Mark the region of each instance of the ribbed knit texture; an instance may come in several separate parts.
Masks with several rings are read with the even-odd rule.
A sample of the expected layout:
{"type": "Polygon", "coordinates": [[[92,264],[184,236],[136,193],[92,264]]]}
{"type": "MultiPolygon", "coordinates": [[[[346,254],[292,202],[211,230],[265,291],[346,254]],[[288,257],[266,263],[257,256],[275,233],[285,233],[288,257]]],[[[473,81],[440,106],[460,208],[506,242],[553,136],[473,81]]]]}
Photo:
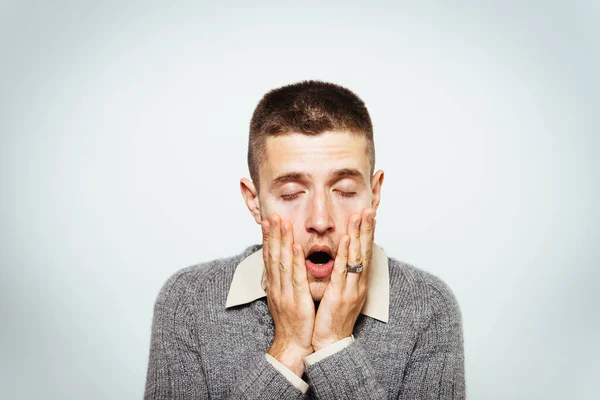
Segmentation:
{"type": "Polygon", "coordinates": [[[363,315],[359,316],[354,331],[355,343],[307,368],[303,378],[309,383],[309,391],[304,395],[264,359],[264,355],[272,343],[274,331],[273,321],[264,298],[245,305],[225,309],[227,294],[237,265],[246,257],[259,249],[262,245],[253,245],[237,256],[216,260],[182,269],[171,277],[162,288],[155,303],[150,353],[145,392],[145,399],[379,399],[465,399],[463,344],[460,310],[452,292],[439,278],[407,264],[389,257],[390,291],[390,308],[389,323],[384,323],[363,315]]]}

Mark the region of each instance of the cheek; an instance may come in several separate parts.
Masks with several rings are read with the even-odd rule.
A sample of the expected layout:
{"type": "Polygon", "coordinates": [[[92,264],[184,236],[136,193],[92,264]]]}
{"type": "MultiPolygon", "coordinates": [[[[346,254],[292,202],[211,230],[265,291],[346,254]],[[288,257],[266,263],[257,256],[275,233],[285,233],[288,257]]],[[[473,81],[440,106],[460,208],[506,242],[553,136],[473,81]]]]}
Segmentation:
{"type": "Polygon", "coordinates": [[[290,202],[286,203],[274,200],[264,202],[261,210],[264,219],[270,215],[275,214],[279,215],[282,219],[290,222],[293,226],[294,238],[303,231],[301,229],[304,225],[303,221],[306,216],[306,206],[301,202],[290,202]]]}
{"type": "Polygon", "coordinates": [[[297,202],[290,202],[290,204],[283,203],[275,204],[273,208],[273,212],[278,214],[283,219],[290,222],[292,226],[294,242],[303,244],[305,231],[304,227],[305,225],[306,211],[306,207],[299,203],[297,204],[291,204],[297,202]]]}
{"type": "Polygon", "coordinates": [[[298,215],[304,212],[305,206],[300,202],[296,201],[288,202],[284,202],[274,200],[270,201],[267,201],[263,207],[263,211],[268,215],[275,214],[279,215],[282,218],[288,220],[292,222],[296,219],[298,215]]]}
{"type": "Polygon", "coordinates": [[[338,197],[334,199],[334,208],[341,211],[349,217],[351,213],[360,213],[362,210],[371,206],[371,200],[369,194],[364,194],[356,196],[350,198],[346,198],[338,197]]]}
{"type": "Polygon", "coordinates": [[[368,195],[361,196],[357,196],[353,198],[339,200],[334,203],[336,220],[336,226],[341,234],[346,234],[348,230],[348,224],[350,219],[353,214],[361,214],[365,208],[371,207],[371,201],[368,195]]]}

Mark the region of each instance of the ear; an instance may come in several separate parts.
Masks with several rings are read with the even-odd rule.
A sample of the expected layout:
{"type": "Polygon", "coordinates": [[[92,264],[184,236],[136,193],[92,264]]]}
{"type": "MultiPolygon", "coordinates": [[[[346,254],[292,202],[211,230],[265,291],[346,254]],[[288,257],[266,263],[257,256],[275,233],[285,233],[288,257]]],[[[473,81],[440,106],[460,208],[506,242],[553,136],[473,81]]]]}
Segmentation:
{"type": "Polygon", "coordinates": [[[384,179],[384,173],[381,169],[373,175],[371,182],[372,192],[372,207],[376,212],[380,202],[381,189],[384,179]]]}
{"type": "Polygon", "coordinates": [[[258,193],[253,182],[243,177],[240,181],[240,187],[242,195],[247,206],[250,212],[254,218],[257,224],[260,224],[262,220],[260,212],[260,206],[258,193]]]}

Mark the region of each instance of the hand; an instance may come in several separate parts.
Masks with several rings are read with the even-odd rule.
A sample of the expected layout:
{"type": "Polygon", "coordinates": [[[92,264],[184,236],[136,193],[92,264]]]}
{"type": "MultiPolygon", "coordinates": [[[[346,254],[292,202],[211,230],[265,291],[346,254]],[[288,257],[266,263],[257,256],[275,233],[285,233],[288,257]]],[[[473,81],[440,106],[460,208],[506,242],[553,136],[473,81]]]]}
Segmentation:
{"type": "Polygon", "coordinates": [[[303,250],[301,245],[293,244],[293,233],[291,224],[287,221],[283,221],[278,215],[274,214],[261,223],[263,234],[263,258],[265,265],[267,281],[266,287],[268,306],[273,318],[275,327],[274,340],[268,352],[272,356],[282,363],[296,374],[301,377],[304,371],[304,358],[313,352],[311,341],[314,327],[315,311],[314,303],[310,292],[303,250]]]}
{"type": "Polygon", "coordinates": [[[368,208],[363,210],[361,214],[354,214],[349,218],[348,235],[344,235],[340,241],[331,277],[319,306],[315,321],[315,326],[311,343],[315,352],[339,340],[352,335],[354,325],[366,300],[367,288],[367,278],[372,258],[375,221],[375,210],[368,208]],[[347,268],[348,264],[355,266],[363,263],[363,271],[359,273],[348,273],[347,268]]]}

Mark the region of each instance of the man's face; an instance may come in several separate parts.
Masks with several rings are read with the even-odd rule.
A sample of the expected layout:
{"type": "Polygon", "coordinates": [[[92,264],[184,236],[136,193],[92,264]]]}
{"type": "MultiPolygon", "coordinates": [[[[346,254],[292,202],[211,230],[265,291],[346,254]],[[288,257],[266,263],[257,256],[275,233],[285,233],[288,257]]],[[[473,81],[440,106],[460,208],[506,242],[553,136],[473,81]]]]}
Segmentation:
{"type": "MultiPolygon", "coordinates": [[[[347,227],[350,216],[354,213],[360,213],[364,208],[377,206],[379,201],[379,191],[383,178],[380,170],[371,178],[366,138],[347,132],[328,132],[313,136],[298,134],[290,134],[267,138],[266,146],[267,156],[266,160],[259,169],[260,183],[259,203],[261,220],[275,213],[292,223],[294,242],[303,246],[305,257],[314,245],[327,246],[335,259],[340,238],[347,233],[347,227]],[[377,189],[372,189],[372,182],[377,189]],[[374,193],[377,198],[374,203],[374,193]]],[[[307,264],[309,284],[312,296],[315,301],[320,301],[331,274],[316,277],[310,274],[321,275],[307,264]]]]}

